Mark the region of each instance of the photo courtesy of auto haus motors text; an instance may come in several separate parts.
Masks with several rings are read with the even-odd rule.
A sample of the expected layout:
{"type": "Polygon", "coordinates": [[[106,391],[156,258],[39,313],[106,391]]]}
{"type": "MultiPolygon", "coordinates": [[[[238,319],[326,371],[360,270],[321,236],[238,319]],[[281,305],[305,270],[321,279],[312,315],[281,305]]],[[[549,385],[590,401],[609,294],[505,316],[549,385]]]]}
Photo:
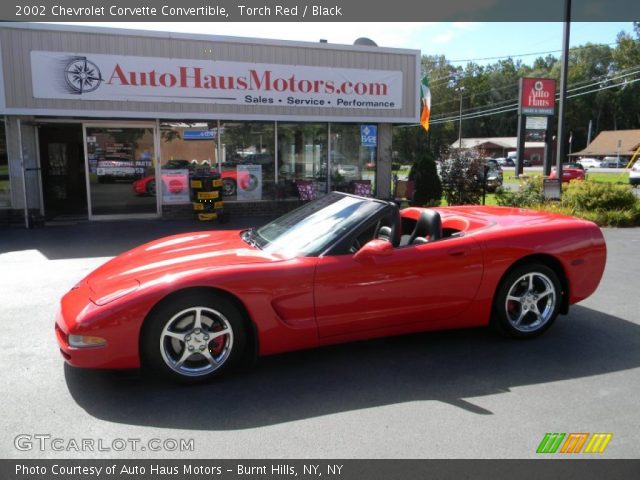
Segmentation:
{"type": "Polygon", "coordinates": [[[213,461],[202,463],[197,461],[186,463],[175,461],[171,464],[150,462],[143,464],[121,463],[105,461],[88,465],[83,465],[69,461],[59,463],[53,462],[47,465],[28,465],[16,463],[14,477],[27,480],[40,477],[45,478],[115,478],[119,479],[134,478],[162,478],[166,477],[193,478],[293,478],[298,477],[303,478],[322,477],[339,480],[345,472],[345,464],[337,463],[319,463],[283,462],[275,463],[254,461],[245,463],[226,461],[222,464],[217,464],[213,461]]]}

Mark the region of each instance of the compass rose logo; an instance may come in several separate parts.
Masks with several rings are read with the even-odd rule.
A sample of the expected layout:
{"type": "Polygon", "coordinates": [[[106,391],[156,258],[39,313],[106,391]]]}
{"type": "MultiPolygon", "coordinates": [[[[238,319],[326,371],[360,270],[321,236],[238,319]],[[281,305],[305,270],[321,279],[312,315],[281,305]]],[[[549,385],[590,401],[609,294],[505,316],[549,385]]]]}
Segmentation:
{"type": "Polygon", "coordinates": [[[92,62],[85,57],[74,57],[69,61],[65,67],[64,72],[66,83],[71,92],[77,94],[89,93],[97,89],[103,80],[100,70],[95,63],[92,62]]]}

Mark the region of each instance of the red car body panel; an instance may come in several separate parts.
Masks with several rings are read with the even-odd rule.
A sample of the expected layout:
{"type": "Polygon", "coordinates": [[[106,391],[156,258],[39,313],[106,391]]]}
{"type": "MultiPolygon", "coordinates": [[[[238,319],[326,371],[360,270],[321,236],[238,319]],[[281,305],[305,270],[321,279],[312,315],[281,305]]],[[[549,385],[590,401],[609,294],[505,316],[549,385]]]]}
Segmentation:
{"type": "MultiPolygon", "coordinates": [[[[179,193],[188,188],[187,181],[181,182],[173,176],[165,175],[161,174],[162,180],[169,192],[174,193],[179,193]]],[[[147,176],[132,182],[132,189],[136,195],[145,195],[149,193],[148,183],[155,180],[155,176],[147,176]]],[[[231,179],[238,184],[238,172],[235,170],[223,170],[221,174],[221,179],[231,179]]],[[[249,174],[246,172],[241,172],[240,177],[241,181],[247,182],[249,178],[249,174]]],[[[213,172],[217,172],[217,170],[212,170],[213,172]]]]}
{"type": "MultiPolygon", "coordinates": [[[[390,256],[357,260],[352,255],[288,258],[270,255],[241,241],[239,231],[196,232],[168,237],[140,246],[111,260],[90,274],[63,297],[56,323],[57,339],[66,361],[75,366],[106,368],[136,368],[140,366],[139,342],[142,325],[154,306],[174,292],[192,288],[212,288],[231,296],[244,308],[257,333],[259,356],[348,341],[420,331],[488,325],[497,286],[507,270],[522,258],[540,255],[556,263],[564,273],[569,303],[573,304],[591,295],[599,285],[606,259],[606,247],[600,229],[593,223],[559,215],[506,207],[438,207],[444,229],[460,230],[465,234],[425,244],[394,249],[390,256]],[[106,340],[107,346],[96,348],[72,348],[68,342],[68,334],[98,336],[106,340]]],[[[421,208],[407,208],[400,213],[405,218],[417,220],[421,208]]]]}
{"type": "MultiPolygon", "coordinates": [[[[563,168],[562,173],[562,182],[567,183],[573,180],[585,180],[585,174],[584,170],[577,168],[563,168]]],[[[549,179],[557,179],[557,172],[555,168],[550,172],[549,179]]]]}

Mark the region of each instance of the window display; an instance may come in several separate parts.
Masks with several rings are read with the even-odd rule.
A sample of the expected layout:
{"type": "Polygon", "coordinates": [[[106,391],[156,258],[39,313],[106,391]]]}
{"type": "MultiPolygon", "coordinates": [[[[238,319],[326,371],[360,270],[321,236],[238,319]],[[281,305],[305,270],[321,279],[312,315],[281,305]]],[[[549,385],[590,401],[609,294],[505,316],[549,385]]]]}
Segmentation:
{"type": "Polygon", "coordinates": [[[296,187],[296,183],[301,185],[311,181],[315,192],[315,196],[326,194],[329,187],[327,176],[327,141],[328,123],[313,123],[297,124],[278,123],[278,170],[281,198],[300,196],[300,186],[296,187]]]}
{"type": "Polygon", "coordinates": [[[276,125],[272,122],[236,122],[226,121],[220,123],[220,141],[221,153],[218,168],[222,177],[225,200],[253,201],[258,200],[272,200],[277,197],[275,178],[275,156],[274,147],[275,137],[274,130],[276,125]]]}
{"type": "Polygon", "coordinates": [[[135,127],[122,127],[85,126],[89,173],[91,215],[152,214],[157,213],[156,198],[154,132],[153,128],[135,127]]]}

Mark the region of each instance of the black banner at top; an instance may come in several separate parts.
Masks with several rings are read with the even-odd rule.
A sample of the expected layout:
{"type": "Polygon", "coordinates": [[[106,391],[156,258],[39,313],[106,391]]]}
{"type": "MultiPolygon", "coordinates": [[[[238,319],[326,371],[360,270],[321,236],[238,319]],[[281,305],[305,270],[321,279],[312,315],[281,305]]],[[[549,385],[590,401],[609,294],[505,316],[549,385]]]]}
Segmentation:
{"type": "MultiPolygon", "coordinates": [[[[87,22],[91,21],[172,22],[206,21],[212,22],[399,22],[480,21],[484,22],[513,21],[534,22],[563,20],[563,0],[434,0],[421,1],[409,0],[170,0],[8,0],[0,3],[0,19],[7,21],[32,22],[87,22]]],[[[629,21],[640,20],[640,2],[636,0],[572,0],[571,21],[629,21]]]]}

